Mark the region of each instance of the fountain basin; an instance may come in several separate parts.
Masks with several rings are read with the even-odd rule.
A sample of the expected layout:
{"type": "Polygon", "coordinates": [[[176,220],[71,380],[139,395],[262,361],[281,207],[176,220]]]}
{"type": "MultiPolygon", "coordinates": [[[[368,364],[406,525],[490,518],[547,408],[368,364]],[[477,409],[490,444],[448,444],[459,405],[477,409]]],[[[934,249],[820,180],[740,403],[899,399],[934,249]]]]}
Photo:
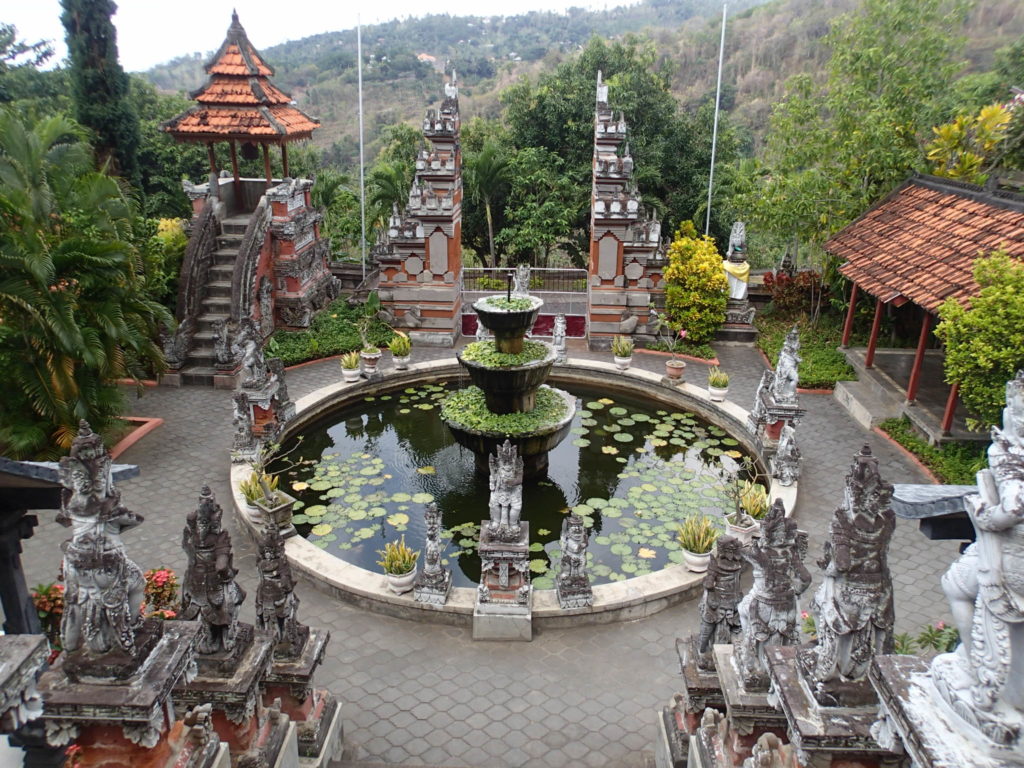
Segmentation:
{"type": "Polygon", "coordinates": [[[563,390],[545,387],[565,401],[565,414],[557,423],[521,435],[500,431],[481,430],[466,426],[453,419],[447,419],[446,423],[456,442],[473,452],[477,471],[485,474],[489,473],[488,456],[496,454],[497,448],[507,440],[517,447],[519,455],[524,461],[524,478],[544,477],[548,467],[548,453],[568,435],[576,408],[576,398],[563,390]]]}
{"type": "Polygon", "coordinates": [[[460,363],[467,371],[474,385],[484,391],[488,409],[493,413],[502,414],[527,412],[534,410],[536,391],[546,380],[557,356],[555,349],[550,344],[542,343],[548,350],[544,358],[517,366],[494,367],[486,366],[476,361],[465,359],[460,351],[457,356],[460,363]]]}
{"type": "Polygon", "coordinates": [[[482,298],[473,304],[473,308],[477,313],[479,322],[494,335],[495,342],[499,351],[508,354],[519,354],[522,350],[523,339],[526,333],[533,325],[544,302],[540,298],[532,296],[516,296],[512,298],[529,300],[533,305],[530,309],[516,310],[502,309],[487,303],[493,300],[506,298],[499,295],[482,298]]]}

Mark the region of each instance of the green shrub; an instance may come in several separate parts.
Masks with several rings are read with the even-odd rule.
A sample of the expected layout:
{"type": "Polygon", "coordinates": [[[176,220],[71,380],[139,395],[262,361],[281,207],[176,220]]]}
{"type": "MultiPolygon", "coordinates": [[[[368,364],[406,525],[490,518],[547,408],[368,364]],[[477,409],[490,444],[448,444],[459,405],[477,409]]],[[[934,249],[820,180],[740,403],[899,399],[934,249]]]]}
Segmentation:
{"type": "Polygon", "coordinates": [[[975,484],[975,474],[987,465],[986,445],[972,442],[952,442],[937,446],[932,446],[915,431],[909,419],[902,417],[884,421],[878,426],[897,442],[913,454],[938,477],[941,482],[951,484],[975,484]]]}
{"type": "Polygon", "coordinates": [[[725,319],[728,282],[722,266],[722,257],[710,236],[698,236],[692,221],[683,221],[668,249],[668,263],[663,276],[668,284],[666,291],[666,311],[672,329],[686,329],[690,341],[698,344],[710,341],[725,319]]]}
{"type": "MultiPolygon", "coordinates": [[[[811,324],[804,317],[795,321],[799,329],[801,362],[798,371],[800,388],[833,388],[837,381],[856,380],[856,372],[847,362],[845,356],[837,348],[841,340],[842,329],[840,317],[824,316],[815,324],[811,324]]],[[[759,315],[754,320],[759,332],[757,344],[774,366],[787,333],[793,327],[793,320],[775,314],[759,315]]]]}
{"type": "MultiPolygon", "coordinates": [[[[349,306],[346,299],[342,298],[335,301],[316,316],[308,329],[300,331],[276,331],[268,342],[266,352],[268,356],[279,357],[288,365],[335,355],[363,348],[355,322],[362,314],[361,308],[349,306]]],[[[395,334],[387,325],[374,319],[367,338],[376,346],[388,346],[395,334]]]]}
{"type": "Polygon", "coordinates": [[[696,344],[687,339],[675,341],[671,346],[667,343],[663,341],[659,341],[648,343],[645,348],[654,351],[675,352],[676,354],[685,355],[705,360],[711,360],[717,358],[717,352],[707,343],[696,344]]]}
{"type": "Polygon", "coordinates": [[[513,436],[552,427],[559,423],[566,415],[566,404],[564,399],[549,387],[541,387],[536,394],[534,410],[526,413],[495,414],[487,409],[484,391],[474,386],[454,392],[443,401],[441,408],[442,420],[453,421],[467,428],[513,436]]]}
{"type": "Polygon", "coordinates": [[[973,275],[980,288],[979,294],[972,299],[969,309],[951,298],[938,310],[941,321],[934,334],[945,343],[945,378],[948,383],[959,382],[961,399],[973,418],[968,423],[973,428],[984,428],[999,423],[1005,399],[1005,386],[1024,365],[1024,266],[1010,257],[1005,251],[997,250],[986,258],[980,258],[974,263],[973,275]]]}

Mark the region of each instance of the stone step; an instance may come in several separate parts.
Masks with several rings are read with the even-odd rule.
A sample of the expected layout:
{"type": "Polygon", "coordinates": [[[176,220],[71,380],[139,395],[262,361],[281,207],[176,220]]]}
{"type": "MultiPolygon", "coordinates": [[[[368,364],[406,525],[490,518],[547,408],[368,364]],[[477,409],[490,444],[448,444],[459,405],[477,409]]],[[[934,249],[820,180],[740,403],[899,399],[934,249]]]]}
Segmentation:
{"type": "Polygon", "coordinates": [[[248,227],[250,219],[248,215],[229,217],[221,221],[221,231],[223,235],[243,235],[248,227]]]}
{"type": "Polygon", "coordinates": [[[203,348],[194,348],[188,354],[186,360],[186,367],[192,366],[207,367],[213,368],[216,360],[216,354],[212,348],[207,349],[203,348]]]}
{"type": "Polygon", "coordinates": [[[213,265],[234,265],[238,255],[238,248],[221,248],[213,252],[213,265]]]}
{"type": "Polygon", "coordinates": [[[215,280],[207,283],[207,298],[225,298],[230,299],[232,287],[230,280],[215,280]]]}
{"type": "Polygon", "coordinates": [[[201,306],[204,314],[216,314],[225,316],[229,314],[231,301],[230,294],[226,296],[214,296],[208,294],[201,302],[201,306]]]}
{"type": "Polygon", "coordinates": [[[888,392],[880,391],[867,380],[837,382],[832,395],[863,428],[870,429],[886,419],[898,417],[903,411],[903,404],[900,398],[888,392]]]}
{"type": "Polygon", "coordinates": [[[212,333],[215,323],[220,320],[224,320],[228,319],[228,313],[213,313],[207,312],[196,317],[197,332],[208,331],[212,333]]]}
{"type": "Polygon", "coordinates": [[[210,266],[208,280],[211,282],[226,282],[230,285],[231,280],[234,270],[233,264],[215,264],[210,266]]]}
{"type": "Polygon", "coordinates": [[[183,384],[188,385],[213,386],[215,371],[212,366],[206,366],[190,365],[182,369],[181,374],[183,384]]]}

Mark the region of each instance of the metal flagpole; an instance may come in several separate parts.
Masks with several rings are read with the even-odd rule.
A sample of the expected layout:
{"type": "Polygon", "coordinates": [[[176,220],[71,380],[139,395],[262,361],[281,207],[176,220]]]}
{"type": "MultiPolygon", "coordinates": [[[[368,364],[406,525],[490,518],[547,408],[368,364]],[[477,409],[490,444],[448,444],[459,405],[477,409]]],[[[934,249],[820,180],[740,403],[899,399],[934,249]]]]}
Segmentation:
{"type": "Polygon", "coordinates": [[[712,194],[718,127],[720,103],[722,72],[724,49],[727,4],[723,3],[723,11],[718,68],[717,82],[712,144],[706,217],[705,230],[705,235],[709,233],[710,223],[712,194]]]}
{"type": "Polygon", "coordinates": [[[364,129],[363,94],[362,71],[361,36],[361,20],[357,15],[357,61],[358,83],[358,118],[359,140],[359,168],[361,223],[361,250],[362,278],[365,283],[366,277],[366,217],[365,192],[364,129]]]}

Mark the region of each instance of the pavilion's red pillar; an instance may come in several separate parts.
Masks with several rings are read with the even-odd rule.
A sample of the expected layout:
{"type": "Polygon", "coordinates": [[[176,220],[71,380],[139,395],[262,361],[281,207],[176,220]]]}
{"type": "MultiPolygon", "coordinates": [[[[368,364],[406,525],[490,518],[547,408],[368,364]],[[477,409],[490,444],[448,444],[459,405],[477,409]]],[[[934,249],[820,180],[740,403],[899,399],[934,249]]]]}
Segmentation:
{"type": "Polygon", "coordinates": [[[268,188],[272,185],[271,163],[268,146],[265,142],[260,146],[262,146],[266,184],[268,188]]]}
{"type": "Polygon", "coordinates": [[[959,382],[955,382],[951,387],[946,403],[941,426],[942,434],[947,435],[951,434],[952,425],[959,391],[959,382]]]}
{"type": "Polygon", "coordinates": [[[281,148],[283,175],[284,178],[290,178],[290,174],[288,152],[286,144],[282,143],[281,148]]]}
{"type": "Polygon", "coordinates": [[[865,366],[870,369],[873,365],[883,310],[885,305],[880,298],[876,300],[876,306],[865,359],[865,366]]]}
{"type": "Polygon", "coordinates": [[[211,173],[217,176],[218,170],[216,160],[216,156],[213,143],[207,143],[208,159],[211,173]]]}
{"type": "Polygon", "coordinates": [[[856,303],[858,295],[858,285],[853,283],[851,289],[848,311],[846,317],[843,330],[841,345],[844,348],[848,347],[852,332],[855,313],[856,303]]]}
{"type": "Polygon", "coordinates": [[[931,314],[925,311],[918,344],[910,378],[907,389],[907,402],[912,404],[915,400],[919,385],[921,371],[923,364],[929,334],[932,322],[932,318],[931,314]]]}

